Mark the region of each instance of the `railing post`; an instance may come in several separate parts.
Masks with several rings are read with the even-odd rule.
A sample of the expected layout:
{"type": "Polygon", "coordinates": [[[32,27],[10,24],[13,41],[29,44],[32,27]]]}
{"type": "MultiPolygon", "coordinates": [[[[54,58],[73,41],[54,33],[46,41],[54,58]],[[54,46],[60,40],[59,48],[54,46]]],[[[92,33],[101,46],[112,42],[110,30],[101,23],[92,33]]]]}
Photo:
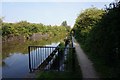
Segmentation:
{"type": "Polygon", "coordinates": [[[60,48],[58,46],[58,71],[60,71],[60,48]]]}
{"type": "Polygon", "coordinates": [[[72,68],[74,72],[75,70],[75,47],[73,47],[72,50],[72,68]]]}
{"type": "Polygon", "coordinates": [[[30,54],[30,46],[28,46],[29,58],[29,69],[31,73],[32,71],[31,64],[31,60],[30,57],[31,59],[30,54]]]}
{"type": "Polygon", "coordinates": [[[72,47],[74,47],[73,44],[73,37],[71,36],[72,41],[71,39],[72,43],[72,47]]]}

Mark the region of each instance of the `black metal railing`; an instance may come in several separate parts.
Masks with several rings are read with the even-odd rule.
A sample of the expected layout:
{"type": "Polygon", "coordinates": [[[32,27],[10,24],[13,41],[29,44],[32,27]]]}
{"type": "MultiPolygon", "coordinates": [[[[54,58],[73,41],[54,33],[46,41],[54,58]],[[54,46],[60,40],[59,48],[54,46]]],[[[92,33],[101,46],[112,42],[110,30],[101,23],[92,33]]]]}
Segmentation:
{"type": "Polygon", "coordinates": [[[72,47],[67,46],[65,47],[59,47],[59,44],[57,47],[45,46],[30,46],[28,47],[29,55],[29,68],[30,72],[33,72],[35,70],[39,70],[37,69],[42,70],[51,70],[64,71],[68,69],[69,65],[71,66],[74,71],[75,67],[75,61],[74,57],[75,47],[73,47],[73,39],[72,41],[72,47]],[[70,60],[69,57],[71,54],[72,58],[70,60]]]}
{"type": "Polygon", "coordinates": [[[29,55],[29,68],[31,73],[34,69],[35,70],[39,68],[42,68],[49,64],[52,64],[52,59],[55,59],[55,56],[58,55],[58,47],[54,47],[40,46],[30,46],[28,47],[29,55]]]}

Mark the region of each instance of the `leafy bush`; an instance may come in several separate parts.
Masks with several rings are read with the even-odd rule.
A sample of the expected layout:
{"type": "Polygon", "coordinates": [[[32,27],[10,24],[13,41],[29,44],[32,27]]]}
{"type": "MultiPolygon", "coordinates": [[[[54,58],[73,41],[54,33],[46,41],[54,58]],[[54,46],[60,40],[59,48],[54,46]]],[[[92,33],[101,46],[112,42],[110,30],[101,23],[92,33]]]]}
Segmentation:
{"type": "Polygon", "coordinates": [[[79,37],[79,41],[84,44],[85,41],[89,33],[96,23],[99,22],[102,17],[102,15],[106,12],[104,10],[100,10],[94,7],[93,8],[89,8],[83,11],[77,18],[73,29],[75,30],[76,36],[78,39],[79,37]]]}
{"type": "MultiPolygon", "coordinates": [[[[96,14],[98,14],[102,13],[104,15],[100,16],[102,15],[97,16],[99,15],[96,16],[96,19],[94,14],[91,14],[91,17],[88,17],[87,13],[85,11],[84,15],[87,15],[87,17],[83,17],[83,12],[79,17],[78,15],[78,17],[75,24],[74,28],[73,28],[77,34],[76,37],[81,44],[84,49],[95,63],[95,64],[100,72],[104,75],[104,74],[108,77],[119,77],[120,73],[120,40],[120,24],[119,26],[120,18],[120,14],[119,16],[120,10],[120,2],[117,3],[113,3],[109,5],[111,6],[104,11],[106,12],[102,11],[102,12],[97,11],[96,14]],[[90,25],[92,25],[92,28],[89,28],[90,25]],[[113,4],[113,7],[110,7],[112,6],[113,4]],[[94,16],[94,20],[93,18],[94,16]],[[87,27],[84,27],[85,26],[87,27]]],[[[91,13],[93,12],[92,10],[91,13]]],[[[87,9],[86,11],[88,11],[87,9]]]]}
{"type": "Polygon", "coordinates": [[[30,23],[26,21],[20,21],[22,22],[14,23],[6,23],[2,22],[2,33],[3,39],[5,37],[9,37],[11,34],[12,36],[10,37],[16,36],[23,36],[28,37],[32,35],[34,33],[49,34],[50,34],[50,36],[65,35],[66,35],[67,31],[68,32],[66,27],[64,26],[58,26],[44,25],[40,23],[41,24],[30,23]]]}

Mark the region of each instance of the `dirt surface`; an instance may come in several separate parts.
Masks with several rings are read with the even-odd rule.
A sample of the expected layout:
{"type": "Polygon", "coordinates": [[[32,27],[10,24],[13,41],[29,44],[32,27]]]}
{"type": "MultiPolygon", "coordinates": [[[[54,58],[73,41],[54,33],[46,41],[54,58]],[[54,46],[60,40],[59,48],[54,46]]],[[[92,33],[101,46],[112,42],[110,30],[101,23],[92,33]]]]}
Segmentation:
{"type": "Polygon", "coordinates": [[[93,64],[88,58],[86,54],[84,53],[79,44],[75,39],[73,36],[73,40],[76,51],[76,54],[78,59],[79,65],[80,65],[83,77],[84,78],[98,78],[97,74],[93,66],[93,64]]]}

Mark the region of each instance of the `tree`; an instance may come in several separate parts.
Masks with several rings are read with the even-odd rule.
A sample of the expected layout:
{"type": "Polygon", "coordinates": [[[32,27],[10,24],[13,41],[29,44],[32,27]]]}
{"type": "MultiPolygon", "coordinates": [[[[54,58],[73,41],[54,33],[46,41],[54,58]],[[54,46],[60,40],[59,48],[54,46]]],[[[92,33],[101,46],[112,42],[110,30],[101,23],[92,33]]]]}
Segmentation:
{"type": "Polygon", "coordinates": [[[0,17],[0,26],[2,24],[4,17],[0,17]]]}
{"type": "MultiPolygon", "coordinates": [[[[117,6],[109,9],[108,9],[107,13],[104,15],[103,16],[99,23],[97,23],[97,24],[92,30],[90,33],[90,35],[89,35],[87,40],[86,43],[89,43],[85,45],[87,46],[92,45],[92,48],[90,48],[93,53],[96,53],[100,55],[106,62],[106,63],[110,65],[111,64],[112,66],[114,62],[115,64],[114,60],[115,61],[120,58],[120,50],[119,52],[120,46],[119,47],[120,43],[120,25],[119,27],[120,17],[119,15],[120,11],[120,6],[118,8],[117,6]],[[113,62],[112,64],[110,63],[113,62]]],[[[119,5],[120,5],[120,4],[117,4],[119,5]]]]}
{"type": "Polygon", "coordinates": [[[61,25],[61,26],[65,26],[66,28],[67,25],[67,21],[63,21],[61,25]]]}
{"type": "Polygon", "coordinates": [[[44,25],[40,23],[41,24],[31,23],[30,23],[26,21],[19,21],[21,22],[13,23],[7,23],[3,22],[2,25],[3,23],[2,28],[2,32],[3,38],[7,38],[17,36],[22,36],[29,37],[33,34],[35,33],[39,33],[44,35],[45,34],[49,34],[51,36],[56,36],[62,34],[60,35],[64,35],[68,32],[67,31],[66,27],[62,26],[56,26],[58,25],[54,26],[48,25],[44,25]]]}
{"type": "Polygon", "coordinates": [[[0,18],[0,25],[1,25],[3,21],[2,22],[2,18],[0,18]]]}
{"type": "Polygon", "coordinates": [[[103,10],[101,10],[94,7],[90,8],[89,8],[80,13],[80,14],[77,18],[74,26],[74,30],[75,30],[77,35],[76,36],[80,38],[80,41],[84,43],[85,40],[91,30],[97,22],[99,22],[102,17],[102,15],[106,12],[103,10]]]}
{"type": "Polygon", "coordinates": [[[62,26],[64,26],[69,33],[70,31],[70,26],[67,25],[67,21],[63,21],[61,25],[62,26]]]}
{"type": "Polygon", "coordinates": [[[97,67],[98,69],[96,70],[100,71],[103,76],[105,72],[105,77],[119,77],[120,73],[120,24],[120,2],[116,3],[114,3],[110,4],[109,9],[108,7],[105,11],[107,12],[97,10],[97,13],[95,9],[93,10],[86,10],[80,14],[76,20],[76,22],[74,26],[74,30],[77,32],[77,40],[81,43],[83,48],[94,62],[96,66],[100,66],[102,67],[97,67]],[[87,33],[85,36],[84,33],[87,33]],[[91,28],[88,27],[91,26],[91,28]],[[111,7],[112,6],[114,7],[111,7]]]}

